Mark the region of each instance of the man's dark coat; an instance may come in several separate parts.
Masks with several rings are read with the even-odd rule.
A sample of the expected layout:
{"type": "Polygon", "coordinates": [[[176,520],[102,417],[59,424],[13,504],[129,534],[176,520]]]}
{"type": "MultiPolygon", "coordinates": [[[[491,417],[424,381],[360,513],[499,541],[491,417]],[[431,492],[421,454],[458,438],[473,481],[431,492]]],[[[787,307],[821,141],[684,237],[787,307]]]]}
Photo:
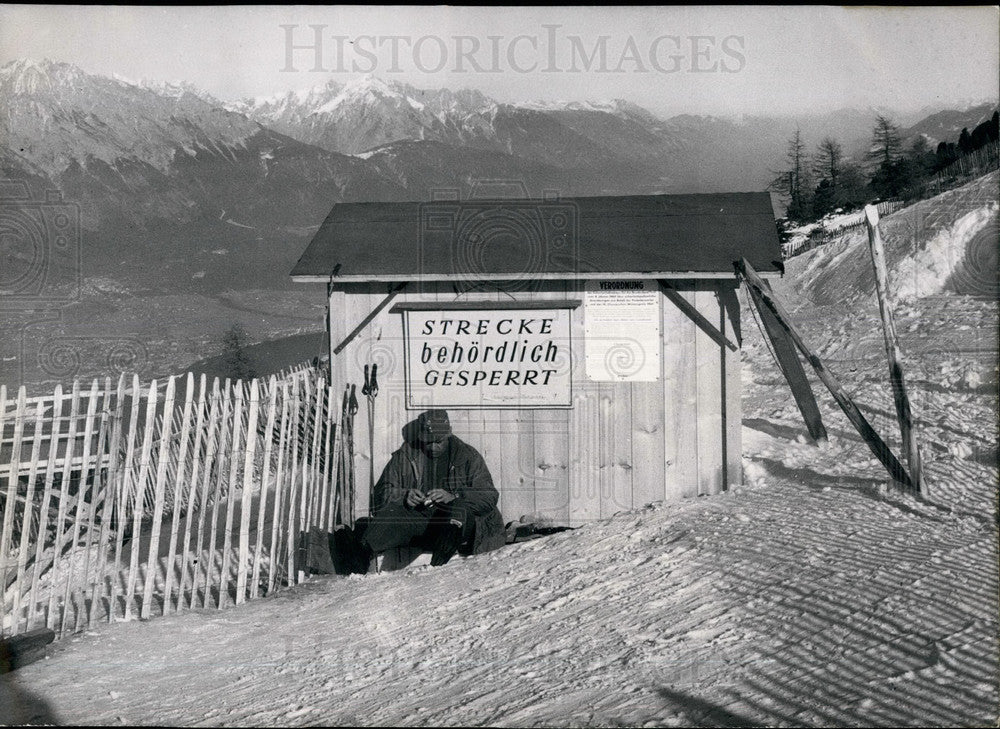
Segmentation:
{"type": "MultiPolygon", "coordinates": [[[[499,496],[483,458],[477,450],[452,434],[446,449],[439,457],[447,460],[447,475],[442,483],[435,484],[430,488],[442,488],[459,497],[454,503],[462,505],[475,520],[475,534],[471,552],[477,554],[489,551],[505,545],[505,533],[502,515],[497,507],[499,496]]],[[[391,457],[375,487],[376,512],[388,504],[405,505],[405,493],[411,489],[427,490],[422,480],[429,458],[417,447],[405,442],[391,457]]]]}

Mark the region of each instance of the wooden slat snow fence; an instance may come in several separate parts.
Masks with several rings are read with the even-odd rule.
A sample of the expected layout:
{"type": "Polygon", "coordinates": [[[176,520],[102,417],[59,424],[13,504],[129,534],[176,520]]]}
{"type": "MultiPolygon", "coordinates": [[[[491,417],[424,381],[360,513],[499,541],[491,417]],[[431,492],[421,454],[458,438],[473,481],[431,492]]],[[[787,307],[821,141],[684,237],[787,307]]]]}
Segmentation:
{"type": "Polygon", "coordinates": [[[303,366],[263,380],[224,382],[189,375],[141,384],[137,376],[57,386],[51,396],[27,397],[24,387],[13,393],[0,386],[0,610],[3,636],[17,635],[44,625],[62,635],[89,627],[96,621],[130,620],[190,608],[221,607],[265,594],[303,580],[304,535],[314,526],[332,531],[336,520],[339,457],[335,445],[342,386],[331,386],[317,370],[303,366]]]}
{"type": "MultiPolygon", "coordinates": [[[[865,225],[865,214],[863,209],[853,213],[836,217],[836,221],[822,221],[808,237],[782,244],[782,255],[786,260],[792,257],[806,252],[831,241],[838,236],[865,225]]],[[[902,200],[885,200],[874,205],[879,215],[885,217],[907,206],[909,202],[902,200]]]]}

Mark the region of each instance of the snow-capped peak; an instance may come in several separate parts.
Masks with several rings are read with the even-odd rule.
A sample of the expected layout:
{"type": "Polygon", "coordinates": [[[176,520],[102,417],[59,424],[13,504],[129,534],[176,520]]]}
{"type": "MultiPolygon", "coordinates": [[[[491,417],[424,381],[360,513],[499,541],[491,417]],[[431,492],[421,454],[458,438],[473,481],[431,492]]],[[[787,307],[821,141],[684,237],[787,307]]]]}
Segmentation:
{"type": "Polygon", "coordinates": [[[162,96],[174,98],[178,98],[186,94],[190,94],[215,106],[221,106],[221,102],[207,92],[190,82],[181,80],[177,81],[164,81],[144,79],[138,84],[133,84],[154,92],[162,96]]]}
{"type": "Polygon", "coordinates": [[[79,82],[86,77],[85,72],[71,64],[56,62],[46,59],[40,61],[24,58],[9,62],[0,68],[0,84],[8,93],[18,95],[29,95],[61,86],[70,86],[79,82]]]}
{"type": "Polygon", "coordinates": [[[313,113],[320,114],[330,113],[346,102],[369,104],[376,103],[382,99],[388,98],[396,100],[405,100],[407,96],[404,89],[392,82],[386,82],[373,75],[367,75],[362,78],[351,81],[344,85],[336,96],[316,108],[313,113]]]}
{"type": "Polygon", "coordinates": [[[572,100],[530,100],[513,104],[518,108],[547,112],[560,111],[573,111],[596,112],[611,114],[617,116],[650,116],[649,112],[632,102],[618,98],[613,99],[576,101],[572,100]]]}
{"type": "Polygon", "coordinates": [[[435,118],[445,124],[448,117],[462,118],[488,109],[496,103],[477,90],[419,89],[402,82],[384,79],[371,74],[342,83],[332,80],[323,85],[254,98],[248,98],[225,103],[225,108],[242,113],[265,124],[297,119],[320,118],[332,115],[339,116],[353,113],[357,110],[379,108],[379,113],[389,113],[393,110],[418,115],[435,118]]]}
{"type": "Polygon", "coordinates": [[[539,99],[515,103],[514,106],[521,108],[542,111],[585,110],[608,111],[612,109],[614,101],[583,101],[549,100],[539,99]]]}
{"type": "Polygon", "coordinates": [[[126,76],[117,72],[113,72],[110,77],[112,80],[124,85],[129,86],[142,87],[142,82],[126,76]]]}
{"type": "Polygon", "coordinates": [[[342,85],[330,79],[326,84],[301,88],[258,97],[250,97],[225,103],[224,107],[232,111],[236,111],[250,115],[258,115],[274,117],[297,109],[309,113],[317,106],[322,104],[340,93],[342,85]]]}

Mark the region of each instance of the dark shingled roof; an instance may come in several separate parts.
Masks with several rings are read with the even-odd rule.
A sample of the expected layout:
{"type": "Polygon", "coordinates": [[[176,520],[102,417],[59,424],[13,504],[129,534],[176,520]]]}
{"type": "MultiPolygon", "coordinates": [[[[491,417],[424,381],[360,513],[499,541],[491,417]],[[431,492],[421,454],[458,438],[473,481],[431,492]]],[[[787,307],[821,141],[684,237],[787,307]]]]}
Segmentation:
{"type": "Polygon", "coordinates": [[[578,274],[694,273],[732,275],[734,261],[744,256],[760,272],[774,271],[782,256],[769,193],[746,193],[587,197],[552,200],[480,200],[415,203],[348,203],[335,205],[290,274],[295,278],[326,280],[337,265],[340,280],[403,280],[435,278],[515,277],[572,278],[578,274]]]}

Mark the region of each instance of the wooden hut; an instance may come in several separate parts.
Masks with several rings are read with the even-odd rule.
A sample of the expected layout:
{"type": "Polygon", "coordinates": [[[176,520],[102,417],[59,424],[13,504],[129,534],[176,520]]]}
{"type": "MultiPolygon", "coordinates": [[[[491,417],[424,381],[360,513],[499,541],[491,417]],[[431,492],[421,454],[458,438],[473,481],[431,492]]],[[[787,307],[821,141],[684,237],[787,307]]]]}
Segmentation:
{"type": "Polygon", "coordinates": [[[776,273],[781,252],[768,193],[734,193],[529,200],[487,200],[336,204],[291,273],[295,281],[328,283],[331,377],[334,383],[357,383],[361,406],[354,425],[358,513],[367,513],[370,470],[377,479],[391,452],[401,445],[403,426],[430,407],[448,409],[455,434],[481,451],[501,494],[500,508],[506,522],[530,515],[573,526],[657,501],[718,492],[742,481],[741,446],[740,312],[734,263],[743,257],[764,275],[776,273]],[[377,364],[379,391],[374,401],[373,438],[369,438],[368,406],[360,392],[366,365],[377,364]]]}

